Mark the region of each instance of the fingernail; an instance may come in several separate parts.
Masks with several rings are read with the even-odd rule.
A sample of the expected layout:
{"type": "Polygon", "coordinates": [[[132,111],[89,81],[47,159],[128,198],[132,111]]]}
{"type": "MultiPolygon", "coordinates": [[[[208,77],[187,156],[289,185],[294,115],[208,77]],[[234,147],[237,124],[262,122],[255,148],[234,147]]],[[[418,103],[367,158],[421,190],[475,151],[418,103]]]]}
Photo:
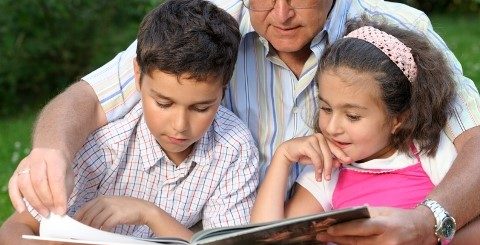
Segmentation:
{"type": "Polygon", "coordinates": [[[331,178],[331,175],[329,174],[325,176],[325,178],[328,182],[331,178]]]}

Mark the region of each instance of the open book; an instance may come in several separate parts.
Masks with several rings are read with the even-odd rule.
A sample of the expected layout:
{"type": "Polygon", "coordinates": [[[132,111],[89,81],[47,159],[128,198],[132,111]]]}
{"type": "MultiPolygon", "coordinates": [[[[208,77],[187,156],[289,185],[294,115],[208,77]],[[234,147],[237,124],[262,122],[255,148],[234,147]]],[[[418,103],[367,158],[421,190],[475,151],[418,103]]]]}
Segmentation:
{"type": "Polygon", "coordinates": [[[352,208],[332,211],[318,214],[276,221],[272,222],[203,230],[194,234],[190,242],[177,238],[172,238],[166,237],[147,239],[122,235],[104,231],[87,226],[67,216],[61,216],[51,215],[46,219],[42,219],[40,226],[40,236],[23,235],[23,239],[45,240],[72,243],[107,245],[132,244],[240,244],[276,244],[280,243],[285,244],[307,242],[310,244],[315,241],[316,232],[324,230],[331,225],[356,219],[369,218],[369,213],[366,206],[352,208]]]}

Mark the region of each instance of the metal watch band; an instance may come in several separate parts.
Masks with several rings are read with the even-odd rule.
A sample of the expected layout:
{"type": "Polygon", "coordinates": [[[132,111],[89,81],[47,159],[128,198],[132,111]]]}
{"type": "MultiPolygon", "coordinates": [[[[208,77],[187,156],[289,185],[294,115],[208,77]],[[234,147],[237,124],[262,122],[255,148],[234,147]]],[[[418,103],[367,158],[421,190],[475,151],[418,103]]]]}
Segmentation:
{"type": "Polygon", "coordinates": [[[434,228],[435,234],[439,240],[448,239],[452,238],[455,231],[456,226],[454,218],[450,216],[448,212],[437,202],[431,199],[426,199],[419,205],[423,205],[429,208],[432,212],[436,221],[435,227],[434,228]],[[449,221],[450,225],[445,225],[445,221],[449,221]]]}

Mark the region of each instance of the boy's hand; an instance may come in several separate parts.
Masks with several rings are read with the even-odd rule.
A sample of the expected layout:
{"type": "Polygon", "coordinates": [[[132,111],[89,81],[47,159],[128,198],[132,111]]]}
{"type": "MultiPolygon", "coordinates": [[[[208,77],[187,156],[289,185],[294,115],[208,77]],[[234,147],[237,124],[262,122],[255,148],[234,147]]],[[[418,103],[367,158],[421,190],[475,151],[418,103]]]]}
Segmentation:
{"type": "Polygon", "coordinates": [[[143,225],[147,224],[147,212],[153,208],[158,208],[153,204],[144,200],[136,198],[123,196],[100,196],[88,202],[78,210],[74,217],[74,218],[83,223],[92,227],[109,231],[118,225],[143,225]]]}
{"type": "Polygon", "coordinates": [[[26,210],[26,206],[23,199],[24,197],[32,207],[45,217],[51,212],[58,214],[65,214],[67,207],[67,199],[73,189],[73,185],[74,179],[70,161],[62,151],[56,149],[42,148],[35,148],[18,165],[9,182],[9,196],[16,211],[20,213],[26,210]]]}
{"type": "Polygon", "coordinates": [[[321,182],[322,176],[327,180],[330,180],[333,167],[339,167],[341,164],[350,163],[352,159],[344,153],[340,148],[325,139],[321,133],[317,133],[309,136],[300,137],[289,140],[283,143],[279,148],[289,163],[296,162],[314,165],[316,180],[321,182]]]}

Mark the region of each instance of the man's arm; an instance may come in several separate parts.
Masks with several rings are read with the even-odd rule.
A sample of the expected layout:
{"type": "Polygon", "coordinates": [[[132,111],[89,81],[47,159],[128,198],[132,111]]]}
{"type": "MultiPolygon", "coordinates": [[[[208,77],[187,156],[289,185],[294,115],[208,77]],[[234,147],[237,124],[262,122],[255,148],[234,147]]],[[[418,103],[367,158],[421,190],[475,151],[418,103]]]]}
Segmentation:
{"type": "Polygon", "coordinates": [[[477,194],[480,189],[480,151],[477,150],[480,145],[480,126],[476,126],[462,133],[454,140],[454,144],[457,150],[458,154],[452,166],[444,178],[436,188],[430,193],[429,198],[438,201],[455,219],[457,224],[457,228],[460,228],[480,215],[480,196],[477,194]]]}
{"type": "Polygon", "coordinates": [[[65,214],[67,206],[67,198],[73,188],[73,173],[71,167],[74,156],[84,143],[89,134],[107,123],[107,119],[94,91],[88,83],[81,81],[72,85],[66,90],[57,96],[44,107],[37,120],[33,134],[32,151],[18,165],[9,182],[9,194],[12,202],[17,212],[22,213],[26,208],[23,198],[29,201],[33,208],[44,216],[48,215],[49,211],[53,211],[58,214],[65,214]]]}
{"type": "Polygon", "coordinates": [[[22,239],[22,235],[38,235],[39,227],[39,222],[32,217],[29,212],[17,213],[16,212],[8,218],[3,224],[0,228],[0,244],[27,244],[31,243],[38,244],[44,244],[42,243],[36,242],[22,239]]]}

